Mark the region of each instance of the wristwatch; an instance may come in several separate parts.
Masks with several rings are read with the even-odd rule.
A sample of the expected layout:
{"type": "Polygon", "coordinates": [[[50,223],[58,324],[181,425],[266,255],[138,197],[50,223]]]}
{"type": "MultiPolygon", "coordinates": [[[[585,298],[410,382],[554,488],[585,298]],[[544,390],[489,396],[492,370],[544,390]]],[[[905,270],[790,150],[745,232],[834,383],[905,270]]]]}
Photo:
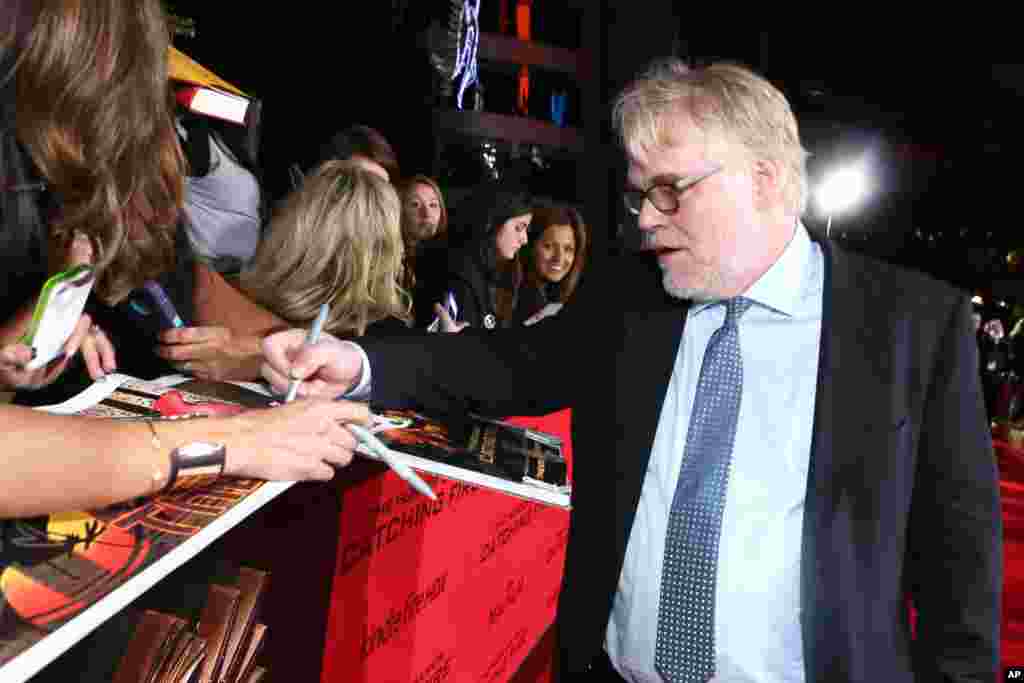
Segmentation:
{"type": "Polygon", "coordinates": [[[220,476],[223,472],[226,456],[226,448],[224,444],[205,442],[192,442],[173,449],[170,454],[170,469],[164,492],[170,491],[179,477],[186,476],[215,475],[220,476]]]}

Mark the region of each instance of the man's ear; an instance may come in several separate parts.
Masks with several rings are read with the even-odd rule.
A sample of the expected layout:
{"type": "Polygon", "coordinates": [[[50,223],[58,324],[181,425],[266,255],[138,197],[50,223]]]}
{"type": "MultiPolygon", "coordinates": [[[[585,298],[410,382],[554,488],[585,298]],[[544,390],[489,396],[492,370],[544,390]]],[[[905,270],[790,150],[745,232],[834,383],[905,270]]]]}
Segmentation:
{"type": "Polygon", "coordinates": [[[758,159],[753,162],[754,197],[756,206],[763,210],[774,207],[781,203],[783,194],[785,180],[781,163],[773,160],[758,159]]]}

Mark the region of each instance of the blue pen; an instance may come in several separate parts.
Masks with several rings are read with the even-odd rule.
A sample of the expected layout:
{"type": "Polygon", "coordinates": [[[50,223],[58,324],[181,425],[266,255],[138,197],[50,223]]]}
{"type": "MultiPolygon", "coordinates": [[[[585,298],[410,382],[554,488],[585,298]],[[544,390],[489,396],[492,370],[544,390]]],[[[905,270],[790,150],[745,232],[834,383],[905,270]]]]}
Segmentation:
{"type": "Polygon", "coordinates": [[[178,328],[184,327],[184,323],[167,294],[160,284],[153,280],[149,280],[144,283],[144,288],[150,295],[157,307],[166,324],[173,327],[178,328]]]}
{"type": "MultiPolygon", "coordinates": [[[[321,307],[307,335],[305,345],[313,345],[318,341],[329,310],[327,303],[324,303],[321,307]]],[[[302,381],[293,377],[290,382],[288,390],[285,399],[285,403],[293,401],[296,396],[299,385],[302,381]]]]}

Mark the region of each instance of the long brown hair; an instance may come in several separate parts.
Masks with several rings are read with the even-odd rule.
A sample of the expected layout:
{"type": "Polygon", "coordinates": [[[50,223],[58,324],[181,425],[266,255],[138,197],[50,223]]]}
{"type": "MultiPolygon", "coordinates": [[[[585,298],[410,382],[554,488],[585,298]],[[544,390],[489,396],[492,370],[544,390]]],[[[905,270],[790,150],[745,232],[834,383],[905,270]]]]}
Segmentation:
{"type": "Polygon", "coordinates": [[[393,186],[354,161],[327,161],[304,179],[303,184],[286,198],[273,215],[267,236],[260,244],[252,264],[241,274],[240,285],[244,293],[293,325],[306,326],[315,318],[320,306],[327,301],[330,309],[324,329],[332,334],[361,336],[368,325],[390,316],[411,322],[409,295],[400,287],[403,246],[400,231],[400,203],[393,186]]]}
{"type": "Polygon", "coordinates": [[[405,288],[411,291],[416,285],[416,266],[417,246],[420,241],[413,237],[408,225],[404,208],[405,203],[417,185],[424,185],[433,189],[440,207],[440,215],[437,229],[430,239],[435,238],[443,238],[447,235],[448,214],[442,191],[436,181],[428,176],[421,174],[417,174],[403,180],[398,186],[399,196],[403,204],[402,219],[402,234],[405,250],[402,281],[405,288]]]}
{"type": "Polygon", "coordinates": [[[31,21],[14,64],[15,118],[16,135],[57,198],[60,208],[50,221],[50,240],[68,239],[76,230],[86,233],[94,242],[100,275],[96,291],[108,304],[117,302],[142,283],[173,268],[176,221],[183,197],[184,161],[173,124],[167,66],[168,24],[158,0],[33,0],[28,11],[31,21]]]}
{"type": "Polygon", "coordinates": [[[573,264],[569,272],[558,285],[558,301],[563,303],[569,300],[577,286],[586,262],[587,248],[587,227],[578,211],[570,206],[556,204],[534,208],[530,228],[531,240],[524,251],[526,260],[527,280],[534,287],[543,288],[545,281],[540,277],[536,264],[536,249],[545,232],[549,227],[557,225],[569,225],[574,233],[575,247],[573,264]]]}

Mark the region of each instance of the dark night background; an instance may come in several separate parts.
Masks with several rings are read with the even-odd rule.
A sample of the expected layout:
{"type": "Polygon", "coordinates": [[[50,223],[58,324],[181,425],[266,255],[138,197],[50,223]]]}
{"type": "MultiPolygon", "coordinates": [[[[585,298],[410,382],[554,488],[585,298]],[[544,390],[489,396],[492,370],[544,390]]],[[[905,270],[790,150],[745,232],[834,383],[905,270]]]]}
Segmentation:
{"type": "MultiPolygon", "coordinates": [[[[546,94],[555,88],[570,90],[568,123],[582,130],[585,151],[578,156],[545,148],[546,172],[502,159],[508,177],[520,173],[535,191],[580,204],[593,234],[595,259],[617,244],[623,164],[608,128],[608,104],[617,90],[652,57],[673,53],[698,63],[720,58],[744,62],[780,86],[794,106],[810,158],[811,184],[835,163],[868,156],[875,189],[863,206],[833,220],[833,236],[853,248],[925,271],[960,286],[1024,305],[1024,279],[1006,257],[1024,243],[1016,212],[1024,114],[1024,69],[1011,23],[983,6],[948,9],[940,27],[931,16],[895,26],[889,12],[833,4],[801,8],[790,28],[735,28],[752,23],[745,7],[731,4],[712,21],[707,7],[658,0],[533,0],[533,40],[589,54],[578,85],[565,75],[532,68],[531,115],[547,119],[546,94]],[[983,31],[951,14],[985,15],[983,31]]],[[[432,122],[432,71],[417,38],[434,18],[446,23],[450,0],[294,0],[276,3],[229,0],[167,0],[175,14],[195,19],[195,38],[176,37],[175,46],[264,103],[262,164],[271,196],[278,199],[288,188],[287,165],[311,163],[320,145],[337,130],[359,122],[380,129],[395,148],[404,174],[439,171],[449,205],[456,204],[460,189],[484,177],[473,139],[441,149],[432,122]]],[[[134,623],[115,618],[32,681],[107,680],[134,623]]],[[[234,568],[216,544],[146,599],[155,607],[201,604],[210,581],[234,568]]],[[[514,67],[480,65],[488,110],[511,114],[516,88],[514,67]]],[[[284,651],[289,680],[303,681],[319,675],[320,660],[288,650],[288,638],[271,637],[269,659],[284,651]]],[[[321,647],[322,624],[306,616],[294,626],[304,652],[321,647]]],[[[301,573],[333,553],[330,543],[302,548],[301,573]]],[[[499,0],[481,0],[481,30],[495,32],[499,0]]],[[[276,547],[278,536],[252,541],[234,531],[237,547],[276,547]]],[[[288,528],[259,520],[248,524],[249,530],[281,532],[294,544],[288,528]]],[[[334,520],[339,500],[325,494],[313,500],[334,520]]],[[[812,231],[824,231],[825,221],[812,207],[803,220],[812,231]]],[[[986,378],[986,398],[1000,384],[986,378]]],[[[1017,356],[1024,376],[1024,351],[1017,356]]]]}
{"type": "MultiPolygon", "coordinates": [[[[987,289],[993,282],[998,294],[1016,299],[1016,274],[1006,264],[1008,251],[1023,244],[1012,209],[1018,178],[1011,172],[1020,153],[1024,67],[989,56],[997,50],[963,28],[888,27],[881,22],[860,33],[833,19],[809,29],[731,29],[728,22],[693,21],[681,5],[662,0],[639,3],[533,0],[533,40],[590,52],[590,69],[580,86],[563,74],[532,69],[531,115],[546,119],[550,87],[570,89],[569,124],[582,127],[586,150],[579,158],[554,150],[542,151],[550,167],[529,180],[532,189],[581,204],[598,237],[612,242],[620,215],[621,164],[607,127],[607,105],[617,88],[652,56],[673,53],[700,63],[721,57],[750,65],[781,87],[794,105],[810,159],[811,183],[836,162],[867,156],[875,187],[863,206],[833,219],[833,235],[852,247],[929,272],[966,288],[987,289]]],[[[404,173],[432,172],[437,145],[430,120],[432,84],[426,51],[415,40],[432,19],[446,20],[449,0],[378,0],[362,3],[290,2],[277,5],[177,0],[172,9],[196,20],[196,38],[176,38],[175,45],[264,103],[263,162],[273,196],[287,190],[285,168],[290,162],[308,162],[331,133],[349,124],[362,123],[381,129],[396,149],[404,173]]],[[[515,90],[514,70],[481,65],[487,110],[511,113],[515,90]]],[[[454,198],[478,174],[468,140],[462,155],[444,148],[442,184],[454,198]]],[[[481,30],[497,30],[497,0],[481,0],[481,30]]],[[[812,205],[804,221],[813,230],[824,230],[825,222],[812,205]]]]}

